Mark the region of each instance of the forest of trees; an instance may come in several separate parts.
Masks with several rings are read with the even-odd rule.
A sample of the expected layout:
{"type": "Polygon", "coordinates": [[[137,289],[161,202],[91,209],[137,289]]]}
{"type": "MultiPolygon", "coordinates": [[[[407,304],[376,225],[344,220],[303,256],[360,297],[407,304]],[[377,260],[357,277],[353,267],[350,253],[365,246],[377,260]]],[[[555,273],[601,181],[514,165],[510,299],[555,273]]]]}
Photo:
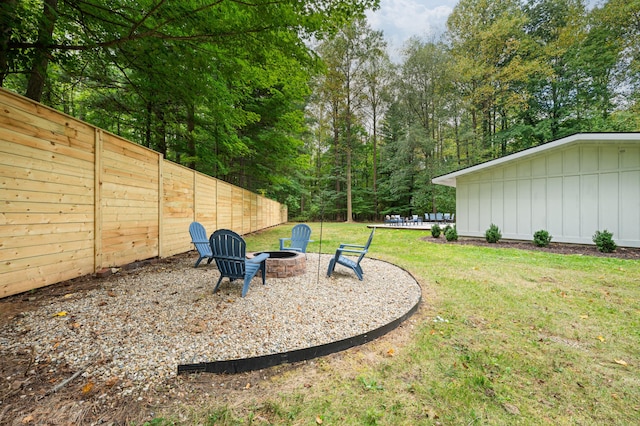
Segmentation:
{"type": "Polygon", "coordinates": [[[432,177],[580,132],[639,131],[640,0],[609,0],[590,10],[583,0],[460,0],[447,20],[447,30],[439,39],[410,39],[405,43],[399,63],[391,62],[383,34],[370,28],[363,12],[377,6],[379,0],[134,0],[7,0],[0,3],[0,85],[163,153],[170,160],[286,203],[291,219],[372,220],[389,213],[408,215],[434,211],[456,211],[454,190],[431,184],[432,177]]]}

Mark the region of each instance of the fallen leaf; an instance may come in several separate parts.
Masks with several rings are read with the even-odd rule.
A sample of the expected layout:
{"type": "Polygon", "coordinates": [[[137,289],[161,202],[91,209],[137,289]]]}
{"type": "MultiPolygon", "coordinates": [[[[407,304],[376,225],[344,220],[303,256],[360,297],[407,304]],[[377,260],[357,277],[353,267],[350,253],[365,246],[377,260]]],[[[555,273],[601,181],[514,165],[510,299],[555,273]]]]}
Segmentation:
{"type": "Polygon", "coordinates": [[[25,424],[32,422],[34,419],[32,415],[28,415],[22,419],[22,423],[25,424]]]}
{"type": "Polygon", "coordinates": [[[120,379],[116,376],[114,376],[110,378],[106,381],[106,386],[111,387],[115,385],[119,380],[120,379]]]}
{"type": "Polygon", "coordinates": [[[431,336],[432,335],[436,334],[436,330],[432,329],[430,331],[431,336]]]}
{"type": "Polygon", "coordinates": [[[315,418],[316,423],[320,425],[321,423],[322,425],[323,421],[320,417],[321,416],[316,416],[316,420],[315,418]]]}
{"type": "Polygon", "coordinates": [[[250,389],[251,385],[250,383],[247,383],[245,387],[245,389],[250,389]]]}
{"type": "Polygon", "coordinates": [[[580,318],[583,319],[587,319],[590,317],[587,315],[580,315],[580,318]]]}
{"type": "Polygon", "coordinates": [[[394,356],[394,352],[395,352],[393,348],[390,348],[387,352],[387,356],[391,357],[394,356]]]}
{"type": "Polygon", "coordinates": [[[628,364],[627,362],[621,359],[617,360],[618,359],[614,360],[615,362],[616,363],[620,365],[627,366],[628,364]]]}
{"type": "Polygon", "coordinates": [[[66,311],[62,311],[58,312],[52,315],[52,317],[62,317],[67,315],[69,313],[66,311]]]}
{"type": "Polygon", "coordinates": [[[88,383],[84,385],[82,389],[82,393],[85,394],[90,393],[94,386],[94,383],[90,381],[88,383]]]}
{"type": "Polygon", "coordinates": [[[606,341],[604,340],[606,339],[602,336],[600,335],[596,338],[602,342],[606,341]]]}

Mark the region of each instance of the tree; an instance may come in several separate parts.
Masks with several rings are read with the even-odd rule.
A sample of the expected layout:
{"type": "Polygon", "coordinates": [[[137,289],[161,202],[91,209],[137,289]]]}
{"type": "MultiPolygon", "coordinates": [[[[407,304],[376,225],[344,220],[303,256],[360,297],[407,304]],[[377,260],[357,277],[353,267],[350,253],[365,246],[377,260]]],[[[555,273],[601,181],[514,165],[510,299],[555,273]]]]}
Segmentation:
{"type": "Polygon", "coordinates": [[[390,95],[389,91],[395,75],[395,70],[386,52],[386,44],[380,39],[374,42],[382,42],[377,46],[373,46],[372,53],[365,64],[365,68],[363,73],[365,102],[364,109],[371,124],[372,158],[372,182],[373,202],[375,217],[379,217],[378,192],[378,160],[379,156],[378,149],[378,129],[379,123],[385,112],[390,100],[390,95]]]}
{"type": "MultiPolygon", "coordinates": [[[[367,71],[367,65],[372,58],[380,57],[384,52],[384,46],[381,33],[372,30],[361,18],[346,26],[331,38],[324,42],[319,48],[320,54],[327,67],[324,87],[331,104],[333,133],[334,137],[333,144],[336,168],[341,168],[340,159],[344,154],[344,173],[346,193],[346,221],[353,221],[352,175],[353,155],[358,140],[355,136],[355,128],[361,123],[364,105],[367,71]]],[[[339,180],[336,180],[336,193],[340,192],[339,180]]]]}

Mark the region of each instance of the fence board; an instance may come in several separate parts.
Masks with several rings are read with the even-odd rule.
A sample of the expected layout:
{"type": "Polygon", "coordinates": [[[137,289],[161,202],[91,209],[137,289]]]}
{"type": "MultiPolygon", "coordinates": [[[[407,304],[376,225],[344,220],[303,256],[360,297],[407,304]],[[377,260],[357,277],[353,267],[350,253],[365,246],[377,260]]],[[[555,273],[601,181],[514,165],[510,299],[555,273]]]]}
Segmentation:
{"type": "Polygon", "coordinates": [[[230,228],[242,234],[286,222],[279,203],[165,160],[158,153],[0,88],[0,189],[0,298],[91,273],[104,267],[115,266],[158,256],[167,256],[191,250],[188,226],[192,220],[200,221],[210,233],[219,228],[230,228]]]}
{"type": "Polygon", "coordinates": [[[218,203],[217,198],[217,179],[212,178],[196,172],[195,177],[195,195],[194,220],[199,222],[204,226],[206,230],[211,230],[212,233],[217,227],[217,207],[218,203]]]}

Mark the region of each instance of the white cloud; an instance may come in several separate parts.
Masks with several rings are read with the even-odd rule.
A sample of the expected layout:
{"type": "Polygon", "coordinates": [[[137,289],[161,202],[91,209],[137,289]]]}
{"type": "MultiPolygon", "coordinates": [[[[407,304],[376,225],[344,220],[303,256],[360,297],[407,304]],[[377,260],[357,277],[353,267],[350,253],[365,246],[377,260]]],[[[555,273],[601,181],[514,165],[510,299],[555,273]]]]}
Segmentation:
{"type": "Polygon", "coordinates": [[[405,41],[412,36],[416,36],[427,39],[436,39],[446,30],[446,21],[458,0],[381,0],[380,7],[377,11],[367,13],[368,22],[373,29],[382,30],[389,46],[389,50],[392,60],[399,61],[400,51],[405,41]]]}

